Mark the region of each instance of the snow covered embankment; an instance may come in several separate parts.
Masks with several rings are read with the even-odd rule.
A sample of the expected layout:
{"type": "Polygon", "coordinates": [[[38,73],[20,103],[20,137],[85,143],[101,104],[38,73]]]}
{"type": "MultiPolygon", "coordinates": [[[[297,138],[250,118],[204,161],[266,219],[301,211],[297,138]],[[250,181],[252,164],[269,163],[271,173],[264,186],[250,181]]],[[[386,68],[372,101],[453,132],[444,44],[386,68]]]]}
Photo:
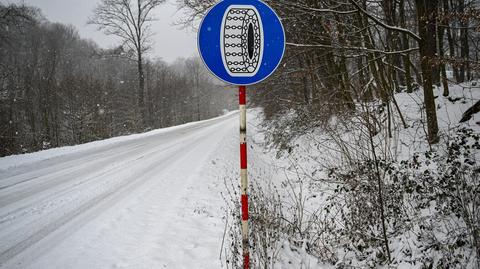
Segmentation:
{"type": "MultiPolygon", "coordinates": [[[[400,93],[395,95],[401,113],[407,125],[403,126],[400,114],[392,102],[390,109],[392,116],[389,123],[386,107],[379,103],[360,104],[353,118],[333,118],[325,129],[317,128],[295,138],[279,159],[275,159],[276,152],[266,152],[261,159],[269,164],[250,169],[253,186],[255,190],[255,178],[262,182],[255,192],[268,195],[270,200],[257,205],[252,201],[259,215],[252,209],[252,219],[266,220],[279,219],[279,221],[266,221],[264,226],[258,227],[265,235],[257,234],[257,260],[264,258],[271,268],[323,268],[325,263],[342,268],[346,267],[375,268],[390,264],[399,268],[445,267],[456,268],[477,268],[480,239],[474,235],[480,230],[480,201],[478,195],[480,188],[478,161],[480,150],[479,113],[466,123],[459,123],[463,113],[480,99],[480,88],[474,83],[451,86],[449,97],[442,97],[442,88],[435,91],[441,142],[431,148],[426,141],[426,121],[421,90],[410,93],[400,93]]],[[[277,120],[294,122],[296,114],[287,114],[277,120]]],[[[259,135],[257,155],[263,150],[262,139],[259,135]]],[[[286,132],[295,125],[282,124],[282,132],[286,132]]]]}

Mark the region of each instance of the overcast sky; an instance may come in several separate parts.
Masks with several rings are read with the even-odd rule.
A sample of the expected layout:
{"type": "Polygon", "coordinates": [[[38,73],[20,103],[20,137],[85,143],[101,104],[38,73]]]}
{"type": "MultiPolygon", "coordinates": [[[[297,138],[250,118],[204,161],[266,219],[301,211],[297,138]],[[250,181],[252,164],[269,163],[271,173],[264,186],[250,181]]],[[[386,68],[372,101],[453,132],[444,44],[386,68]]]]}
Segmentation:
{"type": "MultiPolygon", "coordinates": [[[[152,23],[152,30],[155,34],[153,37],[155,43],[153,49],[150,53],[150,57],[159,57],[168,62],[172,62],[179,57],[188,57],[197,55],[196,42],[196,33],[193,33],[191,29],[182,29],[177,25],[173,25],[183,14],[177,11],[175,4],[175,0],[167,0],[166,3],[158,7],[155,11],[155,17],[159,20],[152,23]]],[[[23,3],[40,8],[47,19],[53,22],[57,22],[74,25],[78,30],[82,37],[91,39],[101,46],[106,48],[111,47],[118,43],[116,39],[110,36],[107,36],[96,30],[95,26],[87,24],[88,19],[99,0],[8,0],[5,2],[16,3],[23,3]]]]}

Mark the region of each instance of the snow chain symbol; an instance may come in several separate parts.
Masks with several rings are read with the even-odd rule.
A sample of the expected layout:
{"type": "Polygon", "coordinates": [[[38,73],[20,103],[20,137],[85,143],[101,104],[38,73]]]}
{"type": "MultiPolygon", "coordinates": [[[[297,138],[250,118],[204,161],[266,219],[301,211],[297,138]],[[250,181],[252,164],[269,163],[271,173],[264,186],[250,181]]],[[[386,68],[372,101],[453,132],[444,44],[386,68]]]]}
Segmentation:
{"type": "Polygon", "coordinates": [[[231,5],[226,11],[222,22],[221,35],[221,49],[223,64],[229,75],[236,77],[250,77],[255,75],[259,70],[263,55],[264,39],[261,19],[257,10],[254,6],[246,5],[231,5]]]}

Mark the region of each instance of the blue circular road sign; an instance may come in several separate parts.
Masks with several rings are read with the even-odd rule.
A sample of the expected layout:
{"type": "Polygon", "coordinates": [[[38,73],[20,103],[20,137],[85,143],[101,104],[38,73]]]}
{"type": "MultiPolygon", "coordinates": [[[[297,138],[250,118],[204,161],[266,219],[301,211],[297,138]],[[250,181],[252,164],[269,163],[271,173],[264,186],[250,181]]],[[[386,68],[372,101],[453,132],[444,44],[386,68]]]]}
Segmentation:
{"type": "Polygon", "coordinates": [[[221,80],[236,85],[249,85],[257,83],[265,79],[273,73],[281,62],[285,49],[285,34],[281,21],[275,12],[266,4],[258,0],[223,0],[211,8],[201,22],[198,38],[198,48],[203,61],[211,72],[221,80]]]}

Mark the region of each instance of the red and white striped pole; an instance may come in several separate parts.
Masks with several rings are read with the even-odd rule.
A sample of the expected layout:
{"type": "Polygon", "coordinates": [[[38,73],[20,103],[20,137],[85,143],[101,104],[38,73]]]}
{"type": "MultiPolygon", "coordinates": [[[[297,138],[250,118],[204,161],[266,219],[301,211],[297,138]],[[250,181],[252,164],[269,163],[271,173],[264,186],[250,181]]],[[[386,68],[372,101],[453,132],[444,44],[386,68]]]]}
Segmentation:
{"type": "Polygon", "coordinates": [[[249,217],[248,202],[248,195],[247,160],[247,154],[246,131],[247,126],[246,123],[246,86],[239,86],[239,99],[240,121],[240,166],[241,170],[240,174],[241,182],[241,196],[242,230],[243,260],[243,269],[250,269],[249,262],[250,262],[249,255],[249,232],[248,221],[249,217]]]}

